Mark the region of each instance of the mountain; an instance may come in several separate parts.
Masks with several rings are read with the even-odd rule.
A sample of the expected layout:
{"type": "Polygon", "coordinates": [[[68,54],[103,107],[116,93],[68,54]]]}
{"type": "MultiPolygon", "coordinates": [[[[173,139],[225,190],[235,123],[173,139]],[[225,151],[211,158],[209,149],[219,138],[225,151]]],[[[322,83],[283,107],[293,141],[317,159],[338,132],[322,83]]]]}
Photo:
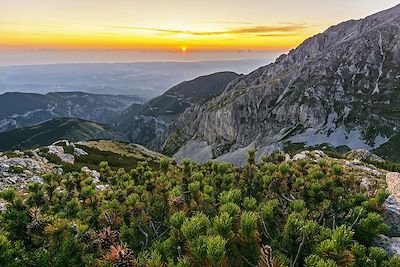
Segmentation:
{"type": "Polygon", "coordinates": [[[219,72],[213,74],[199,77],[193,80],[183,82],[173,87],[160,96],[153,99],[141,106],[134,104],[126,110],[115,121],[114,125],[120,130],[127,133],[130,141],[149,146],[150,148],[161,149],[162,144],[153,142],[157,136],[163,136],[171,123],[189,107],[197,103],[202,103],[210,99],[219,95],[231,81],[236,79],[241,76],[232,72],[219,72]]]}
{"type": "Polygon", "coordinates": [[[324,32],[306,40],[299,47],[280,57],[273,63],[263,67],[230,83],[222,94],[204,103],[192,105],[181,115],[169,129],[168,138],[159,137],[157,142],[164,143],[163,151],[180,159],[187,157],[200,161],[215,158],[220,160],[239,163],[245,159],[245,153],[251,146],[257,149],[257,158],[278,149],[295,144],[307,147],[328,144],[332,146],[345,145],[352,149],[363,148],[376,151],[387,157],[380,149],[386,143],[390,142],[391,146],[399,146],[400,111],[400,5],[360,20],[351,20],[329,28],[324,32]]]}
{"type": "Polygon", "coordinates": [[[106,125],[75,118],[57,118],[35,126],[16,129],[6,132],[0,133],[0,151],[23,149],[48,145],[60,140],[67,139],[71,141],[83,141],[97,139],[108,139],[126,141],[126,139],[124,135],[112,129],[106,125]]]}
{"type": "Polygon", "coordinates": [[[126,108],[135,103],[144,103],[140,97],[133,96],[99,95],[80,92],[65,92],[63,93],[49,93],[44,95],[40,94],[26,93],[7,93],[0,95],[0,131],[5,131],[21,127],[31,126],[54,118],[63,117],[74,117],[99,122],[109,122],[117,113],[122,111],[126,108]]]}

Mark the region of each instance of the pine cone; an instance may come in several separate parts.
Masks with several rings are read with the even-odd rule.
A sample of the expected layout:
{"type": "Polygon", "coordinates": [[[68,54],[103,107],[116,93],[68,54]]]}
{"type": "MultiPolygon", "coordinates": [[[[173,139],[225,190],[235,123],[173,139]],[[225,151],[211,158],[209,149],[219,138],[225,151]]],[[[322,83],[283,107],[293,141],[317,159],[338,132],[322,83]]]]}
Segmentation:
{"type": "Polygon", "coordinates": [[[117,242],[119,238],[119,234],[118,231],[111,230],[111,228],[109,227],[107,227],[103,229],[103,231],[98,234],[98,235],[100,242],[100,246],[105,249],[109,248],[117,242]]]}
{"type": "Polygon", "coordinates": [[[109,252],[107,253],[106,258],[107,260],[111,261],[113,267],[134,267],[135,265],[135,258],[132,251],[125,246],[123,245],[117,245],[111,247],[109,252]]]}

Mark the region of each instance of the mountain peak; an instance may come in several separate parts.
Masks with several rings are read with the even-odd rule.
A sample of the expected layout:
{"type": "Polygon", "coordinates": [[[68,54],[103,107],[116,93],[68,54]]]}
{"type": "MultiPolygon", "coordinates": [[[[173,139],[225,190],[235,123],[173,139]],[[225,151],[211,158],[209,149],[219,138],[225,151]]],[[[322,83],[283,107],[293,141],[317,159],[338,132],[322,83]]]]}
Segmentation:
{"type": "Polygon", "coordinates": [[[393,25],[398,27],[400,20],[400,4],[390,8],[358,20],[349,20],[330,27],[325,31],[307,39],[295,49],[292,50],[288,55],[284,55],[278,58],[277,63],[285,59],[289,59],[290,63],[297,62],[299,63],[333,47],[334,46],[343,42],[349,41],[363,34],[367,34],[371,31],[379,29],[386,26],[393,25]]]}
{"type": "Polygon", "coordinates": [[[350,20],[331,27],[324,32],[308,39],[295,49],[277,59],[277,61],[233,81],[223,93],[202,105],[191,107],[178,119],[174,130],[164,145],[164,151],[179,152],[175,155],[194,158],[199,155],[206,160],[212,158],[233,162],[243,161],[247,150],[251,147],[257,148],[259,157],[282,147],[288,143],[299,143],[309,147],[326,143],[334,146],[345,145],[352,149],[364,148],[374,150],[389,142],[395,146],[399,139],[397,129],[400,129],[400,100],[398,96],[400,72],[400,5],[392,8],[359,20],[350,20]],[[181,125],[188,125],[185,129],[181,125]]]}
{"type": "Polygon", "coordinates": [[[400,4],[397,5],[393,7],[382,11],[374,14],[370,16],[366,17],[368,18],[372,18],[389,19],[399,18],[400,14],[400,4]]]}

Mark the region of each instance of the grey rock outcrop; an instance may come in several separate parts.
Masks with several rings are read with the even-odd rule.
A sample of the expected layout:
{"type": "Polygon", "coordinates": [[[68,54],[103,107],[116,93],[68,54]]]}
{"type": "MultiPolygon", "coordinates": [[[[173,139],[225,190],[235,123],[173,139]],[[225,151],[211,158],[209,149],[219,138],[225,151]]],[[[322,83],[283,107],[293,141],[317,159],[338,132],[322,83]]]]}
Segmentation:
{"type": "Polygon", "coordinates": [[[46,159],[36,155],[28,154],[33,157],[30,158],[22,152],[19,157],[13,157],[9,158],[5,156],[0,157],[0,190],[8,187],[12,187],[18,189],[23,189],[30,183],[42,183],[43,181],[41,174],[52,171],[53,167],[46,159]]]}
{"type": "Polygon", "coordinates": [[[346,155],[348,158],[355,159],[362,161],[385,162],[383,161],[385,160],[366,149],[356,149],[358,150],[353,150],[347,153],[346,155]]]}
{"type": "Polygon", "coordinates": [[[387,252],[390,257],[395,256],[400,256],[400,237],[392,237],[392,238],[382,235],[380,235],[375,241],[375,245],[382,248],[387,252]]]}
{"type": "Polygon", "coordinates": [[[62,146],[50,145],[49,147],[48,145],[49,153],[54,155],[60,158],[60,160],[66,163],[73,164],[74,164],[75,160],[75,158],[73,155],[66,153],[64,153],[64,149],[62,146]]]}
{"type": "Polygon", "coordinates": [[[393,197],[399,201],[400,201],[400,173],[395,172],[391,172],[386,175],[386,181],[390,194],[394,196],[393,197]]]}
{"type": "Polygon", "coordinates": [[[96,170],[92,170],[90,169],[86,166],[81,168],[81,171],[87,174],[92,178],[93,178],[93,182],[96,184],[100,182],[100,175],[96,170]]]}
{"type": "Polygon", "coordinates": [[[385,206],[386,210],[383,214],[384,219],[386,224],[390,226],[390,236],[396,236],[400,237],[400,173],[392,172],[391,173],[387,173],[386,178],[386,182],[390,195],[385,202],[385,206]]]}
{"type": "Polygon", "coordinates": [[[390,236],[392,237],[396,237],[396,236],[400,237],[400,203],[396,198],[391,195],[386,200],[384,204],[386,210],[385,211],[382,215],[384,219],[386,224],[390,227],[390,236]]]}
{"type": "Polygon", "coordinates": [[[88,155],[88,153],[82,149],[75,147],[74,148],[74,154],[77,156],[84,156],[88,155]]]}

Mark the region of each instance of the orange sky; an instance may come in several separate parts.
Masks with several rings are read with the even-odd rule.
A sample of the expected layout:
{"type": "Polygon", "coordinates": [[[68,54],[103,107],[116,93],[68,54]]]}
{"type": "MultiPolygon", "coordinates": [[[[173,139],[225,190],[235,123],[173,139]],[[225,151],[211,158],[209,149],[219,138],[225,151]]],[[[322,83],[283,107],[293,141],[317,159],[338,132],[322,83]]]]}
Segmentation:
{"type": "Polygon", "coordinates": [[[180,49],[185,46],[189,50],[216,49],[286,50],[296,46],[306,38],[322,31],[331,25],[352,18],[360,18],[395,5],[398,1],[388,0],[333,0],[282,0],[278,1],[260,0],[221,0],[215,1],[205,0],[201,1],[187,0],[149,0],[145,1],[129,0],[43,0],[39,1],[29,0],[0,0],[0,49],[154,49],[180,49]]]}

